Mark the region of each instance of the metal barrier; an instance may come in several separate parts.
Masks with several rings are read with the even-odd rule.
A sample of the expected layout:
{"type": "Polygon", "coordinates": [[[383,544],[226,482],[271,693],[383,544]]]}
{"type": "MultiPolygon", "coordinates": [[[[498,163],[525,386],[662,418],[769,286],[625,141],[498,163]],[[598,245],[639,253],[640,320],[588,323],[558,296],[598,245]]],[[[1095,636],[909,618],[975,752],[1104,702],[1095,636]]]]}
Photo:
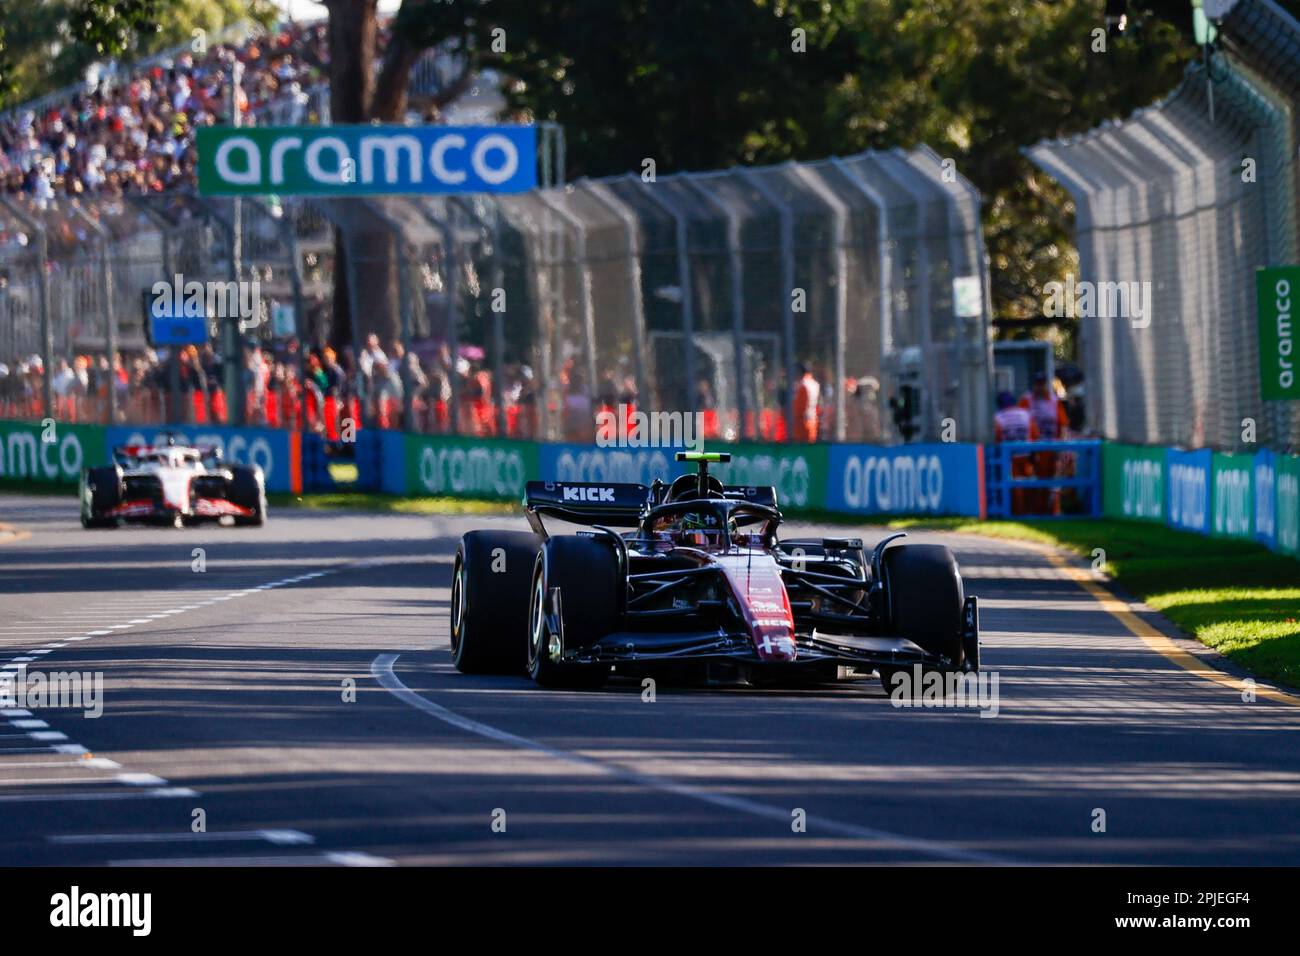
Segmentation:
{"type": "Polygon", "coordinates": [[[1019,518],[1099,517],[1102,512],[1102,441],[1017,441],[985,445],[985,454],[987,514],[990,518],[1019,518]]]}
{"type": "Polygon", "coordinates": [[[1109,313],[1079,316],[1081,354],[1087,377],[1088,420],[1106,437],[1133,443],[1169,443],[1251,451],[1253,441],[1283,450],[1300,440],[1300,403],[1262,402],[1259,389],[1254,273],[1261,266],[1296,262],[1297,185],[1294,158],[1297,144],[1295,51],[1300,43],[1300,24],[1267,0],[1241,0],[1221,26],[1227,49],[1189,68],[1184,82],[1168,99],[1129,118],[1066,141],[1040,143],[1026,152],[1033,161],[1063,184],[1075,201],[1081,283],[1092,283],[1093,303],[1110,304],[1109,313]],[[1147,299],[1145,316],[1122,307],[1134,291],[1147,299]]]}

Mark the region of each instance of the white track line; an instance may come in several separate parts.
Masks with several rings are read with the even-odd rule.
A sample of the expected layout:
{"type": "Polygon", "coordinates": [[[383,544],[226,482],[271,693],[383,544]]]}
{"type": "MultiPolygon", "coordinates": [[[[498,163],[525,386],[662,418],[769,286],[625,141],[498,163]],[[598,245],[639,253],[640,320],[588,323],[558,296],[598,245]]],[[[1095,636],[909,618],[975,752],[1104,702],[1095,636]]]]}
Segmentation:
{"type": "Polygon", "coordinates": [[[212,831],[198,832],[185,831],[165,832],[49,835],[47,841],[55,844],[113,844],[182,842],[263,841],[276,845],[309,845],[315,843],[315,837],[297,830],[287,829],[258,829],[252,830],[212,831]]]}
{"type": "MultiPolygon", "coordinates": [[[[395,674],[393,666],[400,654],[383,654],[374,659],[371,666],[372,676],[384,687],[405,703],[459,729],[505,744],[536,752],[648,788],[789,825],[791,818],[790,809],[766,804],[631,770],[551,747],[458,714],[413,692],[395,674]]],[[[888,844],[895,848],[941,859],[967,863],[1008,864],[1010,860],[925,839],[809,815],[807,819],[808,830],[834,833],[848,838],[877,841],[888,844]]]]}
{"type": "Polygon", "coordinates": [[[336,851],[332,852],[285,856],[258,856],[167,858],[112,860],[107,864],[112,867],[259,867],[274,866],[297,867],[314,864],[321,865],[328,864],[347,867],[387,867],[396,865],[393,860],[355,851],[336,851]]]}
{"type": "Polygon", "coordinates": [[[194,789],[183,787],[165,787],[150,789],[125,789],[87,793],[72,793],[68,792],[36,794],[0,795],[0,803],[23,802],[76,801],[106,801],[132,799],[194,797],[199,796],[194,789]]]}

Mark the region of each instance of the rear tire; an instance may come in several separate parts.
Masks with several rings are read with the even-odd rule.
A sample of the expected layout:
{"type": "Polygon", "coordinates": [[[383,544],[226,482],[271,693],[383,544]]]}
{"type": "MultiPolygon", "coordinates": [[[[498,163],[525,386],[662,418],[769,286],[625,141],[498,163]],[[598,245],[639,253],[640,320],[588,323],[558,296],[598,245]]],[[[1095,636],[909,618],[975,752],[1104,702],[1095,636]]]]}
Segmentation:
{"type": "Polygon", "coordinates": [[[963,661],[963,620],[964,588],[955,558],[947,547],[941,545],[903,544],[890,547],[883,554],[883,571],[892,627],[895,634],[910,639],[930,653],[948,658],[948,669],[960,669],[963,661]]]}
{"type": "Polygon", "coordinates": [[[453,663],[461,673],[478,674],[491,673],[518,674],[524,672],[526,661],[524,638],[528,631],[530,585],[540,539],[531,532],[497,531],[472,531],[462,537],[454,562],[451,601],[450,641],[453,663]]]}
{"type": "Polygon", "coordinates": [[[622,596],[626,586],[617,557],[608,543],[597,538],[582,536],[563,536],[548,539],[538,555],[532,581],[528,630],[528,674],[539,686],[559,688],[598,688],[606,682],[610,671],[610,664],[578,664],[554,660],[550,652],[552,637],[562,636],[564,653],[589,647],[618,628],[622,612],[622,596]],[[552,635],[545,612],[553,588],[560,592],[560,635],[552,635]]]}

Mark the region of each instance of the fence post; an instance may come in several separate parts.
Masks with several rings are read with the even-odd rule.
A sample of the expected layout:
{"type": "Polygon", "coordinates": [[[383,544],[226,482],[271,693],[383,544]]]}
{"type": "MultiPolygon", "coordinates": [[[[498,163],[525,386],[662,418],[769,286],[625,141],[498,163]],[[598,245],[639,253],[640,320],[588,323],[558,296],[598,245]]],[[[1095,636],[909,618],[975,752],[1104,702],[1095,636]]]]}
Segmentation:
{"type": "Polygon", "coordinates": [[[577,185],[616,215],[624,224],[627,234],[627,254],[629,258],[628,280],[633,330],[633,352],[634,370],[639,404],[647,394],[644,372],[645,318],[642,285],[641,258],[639,223],[634,212],[603,183],[591,180],[579,180],[577,185]]]}
{"type": "Polygon", "coordinates": [[[748,404],[748,379],[745,358],[743,295],[743,263],[741,247],[740,218],[736,211],[712,193],[695,176],[685,176],[684,181],[706,201],[719,210],[727,220],[727,244],[730,286],[732,330],[735,372],[737,378],[736,401],[739,428],[737,433],[741,439],[755,437],[752,433],[747,434],[746,427],[748,404]]]}
{"type": "Polygon", "coordinates": [[[878,302],[880,330],[881,365],[892,347],[892,281],[889,236],[890,232],[888,207],[880,193],[864,179],[855,173],[842,158],[833,157],[830,161],[853,187],[859,190],[875,207],[877,212],[876,235],[879,277],[878,302]]]}
{"type": "Polygon", "coordinates": [[[436,215],[422,203],[415,203],[416,207],[428,222],[440,233],[446,258],[447,286],[448,333],[451,362],[451,393],[449,410],[451,434],[459,434],[459,404],[460,392],[456,369],[459,350],[458,328],[459,320],[459,267],[456,245],[455,231],[452,225],[436,215]]]}
{"type": "Polygon", "coordinates": [[[848,208],[809,166],[790,163],[795,173],[832,211],[833,221],[830,243],[836,278],[835,301],[835,381],[834,385],[835,407],[835,441],[844,441],[846,436],[845,353],[847,345],[848,272],[847,251],[847,226],[848,208]]]}
{"type": "Polygon", "coordinates": [[[576,231],[576,255],[580,278],[581,305],[584,333],[584,357],[587,371],[589,395],[594,396],[598,385],[595,345],[594,310],[592,294],[592,276],[587,258],[586,229],[584,224],[544,191],[539,191],[537,195],[540,201],[559,216],[561,220],[576,231]]]}
{"type": "Polygon", "coordinates": [[[405,235],[400,223],[390,219],[383,209],[379,208],[376,213],[393,237],[398,287],[399,326],[403,350],[403,358],[398,372],[403,388],[403,431],[412,431],[411,424],[413,405],[412,384],[409,375],[406,356],[411,352],[411,322],[409,277],[405,252],[405,235]]]}
{"type": "MultiPolygon", "coordinates": [[[[504,290],[504,267],[502,263],[500,219],[502,211],[494,205],[490,222],[475,209],[472,202],[460,196],[448,196],[449,202],[473,220],[485,234],[490,236],[492,252],[493,288],[504,290]]],[[[508,433],[508,422],[502,390],[504,383],[504,313],[491,309],[492,323],[493,374],[496,393],[495,403],[498,434],[504,438],[508,433]]]]}
{"type": "Polygon", "coordinates": [[[935,418],[936,392],[938,385],[933,338],[930,254],[928,243],[932,237],[928,236],[925,222],[927,198],[924,192],[912,184],[920,175],[907,161],[901,149],[882,154],[881,159],[891,159],[894,163],[888,168],[910,198],[917,212],[916,252],[917,260],[917,307],[914,313],[918,319],[921,366],[923,373],[923,388],[921,408],[923,425],[918,437],[923,441],[934,439],[937,430],[935,418]]]}
{"type": "Polygon", "coordinates": [[[786,400],[783,412],[787,420],[787,440],[793,442],[797,425],[794,414],[796,392],[798,385],[797,367],[799,363],[796,353],[792,295],[795,284],[793,214],[788,204],[771,189],[753,169],[745,168],[739,170],[741,176],[755,188],[769,204],[777,209],[780,223],[781,249],[781,280],[783,291],[782,311],[786,374],[786,400]]]}
{"type": "Polygon", "coordinates": [[[50,285],[48,262],[48,243],[46,231],[43,224],[30,217],[14,202],[0,194],[0,203],[27,229],[35,234],[39,272],[38,282],[42,359],[44,365],[43,384],[43,404],[45,417],[53,418],[55,410],[52,381],[53,371],[53,327],[51,318],[50,285]]]}
{"type": "MultiPolygon", "coordinates": [[[[697,411],[697,400],[695,374],[693,293],[688,247],[688,238],[686,216],[677,207],[662,196],[653,188],[643,190],[648,198],[672,217],[675,225],[675,239],[678,273],[678,282],[681,294],[681,305],[686,411],[693,414],[697,411]]],[[[628,180],[645,186],[638,177],[628,173],[628,180]]]]}
{"type": "MultiPolygon", "coordinates": [[[[243,387],[243,338],[237,316],[222,322],[221,329],[224,358],[224,380],[229,425],[244,426],[247,422],[245,391],[243,387]]],[[[229,261],[228,273],[231,281],[237,283],[240,279],[239,268],[236,258],[236,240],[234,227],[221,216],[216,206],[209,200],[194,194],[193,198],[208,212],[226,236],[229,261]]]]}
{"type": "Polygon", "coordinates": [[[104,302],[103,307],[105,326],[106,349],[108,356],[110,371],[110,380],[108,390],[108,423],[117,424],[117,407],[116,384],[113,366],[117,353],[117,325],[113,300],[113,289],[108,247],[110,237],[106,228],[86,212],[76,200],[69,204],[74,214],[83,220],[96,234],[101,275],[101,289],[104,302]]]}

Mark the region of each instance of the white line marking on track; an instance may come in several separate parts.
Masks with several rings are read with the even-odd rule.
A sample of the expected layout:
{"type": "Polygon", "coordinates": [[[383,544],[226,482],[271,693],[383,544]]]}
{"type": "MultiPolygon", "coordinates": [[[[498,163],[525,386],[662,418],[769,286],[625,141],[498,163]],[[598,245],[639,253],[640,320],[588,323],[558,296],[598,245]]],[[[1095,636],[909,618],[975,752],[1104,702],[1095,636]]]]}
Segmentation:
{"type": "Polygon", "coordinates": [[[101,801],[131,799],[166,798],[192,798],[199,795],[193,789],[182,787],[165,787],[146,790],[135,790],[129,789],[83,793],[65,792],[60,793],[0,795],[0,803],[48,801],[101,801]]]}
{"type": "Polygon", "coordinates": [[[47,835],[48,842],[59,844],[94,844],[187,842],[248,841],[262,841],[277,845],[309,845],[315,843],[315,838],[301,831],[284,829],[242,830],[194,832],[183,830],[165,832],[47,835]]]}
{"type": "MultiPolygon", "coordinates": [[[[668,779],[649,775],[548,746],[458,714],[415,693],[396,676],[393,666],[400,654],[383,654],[375,658],[371,666],[372,676],[384,687],[405,703],[459,729],[502,743],[529,750],[631,782],[642,787],[668,793],[789,825],[791,818],[790,809],[761,803],[747,798],[718,793],[668,779]]],[[[851,838],[878,841],[899,849],[948,860],[970,863],[1008,863],[1012,861],[989,854],[877,829],[809,815],[807,819],[807,827],[851,838]]]]}
{"type": "Polygon", "coordinates": [[[376,856],[362,852],[348,851],[325,852],[324,859],[342,866],[353,867],[390,867],[395,865],[394,861],[386,858],[376,856]]]}
{"type": "Polygon", "coordinates": [[[395,866],[394,861],[364,853],[344,851],[340,852],[314,853],[296,855],[264,856],[251,855],[241,856],[137,859],[112,860],[107,864],[112,867],[264,867],[271,866],[300,867],[306,865],[371,866],[395,866]]]}
{"type": "Polygon", "coordinates": [[[121,783],[133,786],[142,786],[159,787],[167,785],[167,781],[162,778],[152,774],[136,772],[134,773],[120,773],[116,775],[116,780],[121,783]]]}

